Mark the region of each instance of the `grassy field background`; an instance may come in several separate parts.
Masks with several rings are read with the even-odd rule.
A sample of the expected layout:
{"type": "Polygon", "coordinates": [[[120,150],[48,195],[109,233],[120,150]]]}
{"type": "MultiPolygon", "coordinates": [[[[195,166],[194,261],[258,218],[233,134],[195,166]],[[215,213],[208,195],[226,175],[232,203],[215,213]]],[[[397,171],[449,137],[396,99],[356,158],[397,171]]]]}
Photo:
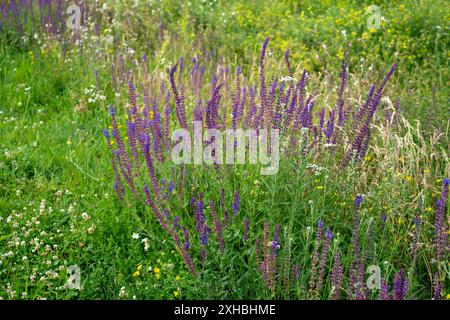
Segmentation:
{"type": "MultiPolygon", "coordinates": [[[[409,282],[406,299],[428,299],[434,297],[436,280],[443,288],[438,298],[449,298],[448,241],[443,261],[437,261],[434,250],[435,218],[445,179],[450,177],[449,146],[450,112],[448,104],[449,12],[447,1],[187,1],[156,1],[89,1],[89,19],[83,23],[80,42],[73,43],[71,30],[53,34],[36,15],[36,21],[1,17],[0,49],[0,299],[250,299],[273,298],[296,299],[329,299],[333,292],[330,277],[335,256],[339,251],[345,274],[341,298],[355,298],[348,287],[352,256],[352,235],[355,195],[363,194],[359,234],[361,246],[371,254],[365,264],[380,265],[385,280],[393,287],[395,273],[404,268],[409,282]],[[178,82],[186,87],[187,113],[191,115],[196,97],[189,92],[189,72],[194,55],[200,58],[207,84],[218,65],[230,68],[231,85],[222,100],[231,102],[236,66],[241,67],[245,84],[257,84],[261,46],[267,36],[271,38],[266,58],[266,79],[289,75],[283,59],[285,51],[289,49],[294,78],[300,78],[304,68],[311,76],[307,91],[318,91],[317,108],[333,108],[336,102],[342,62],[347,62],[349,75],[345,97],[346,104],[356,106],[366,99],[369,84],[380,82],[394,61],[399,66],[387,86],[373,125],[369,151],[361,161],[342,170],[338,169],[342,154],[283,158],[276,176],[259,176],[259,169],[250,166],[226,168],[219,174],[213,168],[189,166],[185,174],[169,162],[158,164],[158,175],[176,184],[165,205],[193,231],[195,223],[189,199],[202,191],[207,209],[210,199],[218,205],[223,187],[231,224],[223,230],[227,249],[222,253],[217,247],[217,239],[211,234],[207,261],[201,262],[199,241],[192,231],[192,255],[198,275],[192,276],[170,237],[159,226],[150,209],[128,194],[123,202],[114,193],[111,156],[101,130],[111,127],[108,105],[116,106],[120,127],[125,130],[125,108],[129,101],[127,83],[113,80],[111,69],[118,75],[122,56],[125,74],[129,69],[141,98],[144,87],[158,93],[160,77],[169,86],[167,70],[183,57],[186,67],[178,82]],[[258,268],[255,241],[264,237],[264,222],[269,222],[271,236],[279,223],[281,243],[275,287],[267,286],[258,268]],[[320,218],[333,233],[322,286],[311,293],[309,286],[315,249],[316,225],[320,218]],[[380,5],[382,18],[380,29],[368,29],[366,8],[371,5],[380,5]],[[81,291],[68,288],[67,267],[77,265],[81,271],[81,291]],[[239,215],[231,214],[235,191],[240,193],[239,215]],[[250,220],[249,241],[242,241],[244,219],[250,220]],[[396,109],[395,121],[389,126],[384,119],[386,113],[396,109]],[[317,175],[311,167],[312,162],[323,168],[317,175]],[[416,240],[417,217],[421,217],[420,232],[416,240]]],[[[444,204],[444,229],[448,233],[448,206],[444,204]]],[[[366,298],[378,299],[379,290],[371,290],[366,298]]],[[[164,93],[151,95],[164,102],[164,93]]],[[[66,15],[58,21],[65,25],[66,15]]],[[[210,94],[205,86],[205,100],[210,94]]],[[[171,126],[177,125],[173,116],[171,126]]]]}

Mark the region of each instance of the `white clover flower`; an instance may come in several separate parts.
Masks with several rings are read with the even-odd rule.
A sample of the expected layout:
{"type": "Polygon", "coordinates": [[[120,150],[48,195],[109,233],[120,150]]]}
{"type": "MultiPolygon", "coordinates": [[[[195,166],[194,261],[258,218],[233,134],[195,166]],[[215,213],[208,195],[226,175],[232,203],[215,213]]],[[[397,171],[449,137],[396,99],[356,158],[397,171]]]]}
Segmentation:
{"type": "Polygon", "coordinates": [[[119,291],[119,297],[123,297],[127,296],[126,289],[125,291],[125,287],[121,287],[119,291]]]}
{"type": "Polygon", "coordinates": [[[83,220],[86,221],[88,221],[90,218],[90,216],[85,212],[84,211],[81,215],[83,220]]]}

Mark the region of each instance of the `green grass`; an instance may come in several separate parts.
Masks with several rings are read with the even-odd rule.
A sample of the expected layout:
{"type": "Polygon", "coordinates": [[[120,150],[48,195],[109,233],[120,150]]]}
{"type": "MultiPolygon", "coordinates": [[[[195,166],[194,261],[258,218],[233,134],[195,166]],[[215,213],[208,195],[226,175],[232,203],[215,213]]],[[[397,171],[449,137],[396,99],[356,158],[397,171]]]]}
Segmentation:
{"type": "MultiPolygon", "coordinates": [[[[105,40],[99,54],[95,43],[87,42],[83,54],[69,46],[66,63],[62,63],[60,45],[54,38],[23,44],[13,32],[0,37],[0,296],[5,299],[179,299],[258,299],[265,298],[308,299],[308,282],[317,220],[321,218],[334,234],[330,249],[333,255],[340,249],[346,275],[351,257],[353,202],[356,193],[365,194],[361,215],[360,241],[363,248],[369,249],[369,222],[374,221],[375,249],[370,262],[381,266],[383,275],[392,283],[394,272],[405,267],[411,280],[408,298],[430,298],[434,269],[432,244],[435,202],[441,190],[442,178],[450,176],[448,149],[448,26],[436,28],[435,21],[448,21],[449,13],[444,1],[411,1],[379,2],[387,22],[375,33],[366,30],[364,13],[367,3],[347,1],[308,1],[299,5],[294,1],[245,2],[233,1],[190,1],[191,5],[182,7],[175,1],[163,1],[131,9],[128,2],[111,5],[117,21],[112,25],[102,24],[101,38],[117,34],[136,51],[135,58],[148,54],[148,70],[163,71],[183,56],[187,62],[195,52],[200,56],[214,48],[232,68],[241,65],[250,82],[257,78],[258,55],[263,38],[272,36],[266,77],[286,75],[281,62],[284,51],[289,47],[296,77],[304,67],[312,74],[312,87],[325,94],[328,87],[335,94],[344,53],[349,48],[349,99],[364,99],[370,83],[379,82],[390,64],[397,59],[400,69],[388,86],[387,94],[391,100],[400,99],[405,121],[392,130],[380,128],[365,161],[343,172],[337,171],[334,158],[282,160],[277,176],[260,177],[258,168],[250,166],[223,169],[221,179],[213,168],[188,167],[186,178],[168,162],[158,167],[159,176],[177,182],[173,201],[165,203],[192,231],[194,224],[189,202],[191,196],[202,191],[205,200],[219,202],[221,186],[227,191],[226,200],[232,223],[224,232],[226,250],[222,254],[217,248],[217,240],[211,235],[207,261],[202,265],[198,238],[193,238],[192,255],[198,271],[197,278],[190,274],[169,236],[165,234],[148,208],[129,196],[124,203],[115,196],[109,152],[101,131],[110,125],[107,104],[117,104],[120,122],[125,127],[126,88],[119,89],[121,96],[114,96],[109,67],[114,56],[114,45],[105,40]],[[302,266],[299,280],[291,279],[287,290],[279,280],[275,290],[267,289],[256,266],[255,240],[263,236],[263,223],[270,222],[270,234],[272,238],[277,222],[281,224],[282,245],[278,262],[288,259],[290,271],[297,262],[302,266]],[[414,218],[420,211],[423,221],[417,266],[412,270],[411,244],[414,218]],[[82,290],[67,289],[67,267],[77,264],[81,271],[82,290]],[[101,93],[107,98],[89,102],[85,90],[96,85],[94,69],[99,69],[101,93]],[[240,192],[241,206],[237,218],[232,215],[231,206],[236,189],[240,192]],[[249,243],[241,241],[244,217],[251,219],[249,243]],[[317,177],[307,165],[316,162],[327,169],[317,177]],[[388,218],[385,230],[381,232],[380,214],[386,214],[388,218]],[[158,36],[158,21],[163,23],[164,40],[158,36]],[[149,249],[144,251],[143,238],[148,239],[149,249]],[[415,132],[416,118],[423,127],[415,132]],[[129,19],[123,19],[130,9],[134,12],[129,19]]],[[[441,267],[444,282],[443,297],[450,294],[448,264],[441,267]]],[[[329,299],[330,284],[327,279],[318,298],[329,299]]],[[[318,104],[334,106],[334,95],[328,100],[320,96],[318,104]]],[[[135,77],[144,83],[142,73],[135,72],[135,77]]],[[[126,67],[136,69],[128,59],[126,67]]],[[[214,64],[207,60],[206,71],[214,64]]]]}

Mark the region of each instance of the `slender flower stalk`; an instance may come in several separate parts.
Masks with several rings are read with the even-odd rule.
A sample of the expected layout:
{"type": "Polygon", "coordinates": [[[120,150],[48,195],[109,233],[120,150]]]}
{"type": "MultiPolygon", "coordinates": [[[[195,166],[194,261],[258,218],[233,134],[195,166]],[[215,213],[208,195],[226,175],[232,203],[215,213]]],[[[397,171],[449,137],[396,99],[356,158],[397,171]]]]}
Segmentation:
{"type": "Polygon", "coordinates": [[[443,285],[439,280],[439,273],[437,272],[435,272],[433,280],[433,300],[440,300],[441,290],[442,292],[443,285]]]}
{"type": "Polygon", "coordinates": [[[435,236],[434,240],[435,244],[436,257],[439,262],[444,260],[445,253],[447,250],[448,229],[445,223],[445,210],[447,194],[449,187],[450,179],[445,178],[443,181],[443,186],[442,190],[441,197],[437,202],[435,220],[434,226],[435,228],[435,236]]]}
{"type": "Polygon", "coordinates": [[[114,107],[110,106],[109,108],[109,112],[111,116],[112,122],[112,126],[113,130],[112,135],[115,139],[118,149],[114,151],[114,155],[115,155],[118,162],[121,173],[127,183],[128,186],[133,193],[135,193],[135,188],[132,173],[132,167],[124,144],[121,138],[116,119],[116,112],[114,107]]]}
{"type": "Polygon", "coordinates": [[[361,126],[351,146],[348,150],[341,162],[341,168],[345,167],[348,163],[353,153],[355,152],[361,156],[362,152],[362,146],[366,146],[365,139],[369,139],[370,127],[369,127],[374,114],[381,100],[382,93],[388,81],[392,76],[397,67],[396,63],[391,66],[389,71],[380,84],[377,89],[372,99],[370,99],[368,106],[368,113],[366,119],[361,126]]]}
{"type": "Polygon", "coordinates": [[[214,206],[214,202],[212,201],[210,201],[211,214],[213,222],[214,227],[214,231],[216,235],[216,237],[219,243],[219,247],[222,252],[224,251],[224,240],[222,230],[222,225],[219,219],[216,211],[214,206]]]}
{"type": "Polygon", "coordinates": [[[243,241],[246,242],[247,242],[248,238],[248,234],[249,230],[250,220],[247,218],[245,218],[244,221],[244,232],[243,241]]]}
{"type": "Polygon", "coordinates": [[[234,201],[232,207],[233,212],[236,217],[237,215],[239,210],[240,200],[239,192],[237,190],[234,195],[234,201]]]}
{"type": "Polygon", "coordinates": [[[201,234],[200,235],[201,253],[202,261],[205,262],[206,258],[206,247],[208,243],[208,239],[209,229],[207,224],[205,222],[202,226],[201,234]]]}
{"type": "Polygon", "coordinates": [[[354,209],[353,228],[353,232],[352,236],[353,242],[353,249],[354,259],[356,262],[359,258],[359,242],[358,238],[359,228],[359,214],[360,206],[362,202],[363,199],[361,195],[357,195],[354,202],[354,209]]]}
{"type": "Polygon", "coordinates": [[[406,279],[404,270],[402,268],[398,274],[396,271],[394,278],[394,292],[393,299],[396,300],[405,300],[406,298],[409,285],[409,280],[406,279]]]}
{"type": "Polygon", "coordinates": [[[204,206],[203,202],[202,193],[199,193],[198,195],[197,206],[196,214],[195,215],[196,229],[199,235],[200,233],[201,235],[203,228],[203,224],[205,223],[206,219],[205,215],[204,214],[204,206]]]}
{"type": "Polygon", "coordinates": [[[419,239],[421,223],[421,218],[419,215],[415,217],[414,222],[414,226],[415,228],[413,237],[414,237],[413,241],[412,252],[414,262],[413,264],[415,265],[417,258],[417,248],[419,239]]]}
{"type": "Polygon", "coordinates": [[[169,76],[171,85],[175,100],[176,104],[176,112],[179,123],[182,128],[187,130],[188,128],[185,112],[184,102],[183,95],[180,96],[180,95],[176,86],[174,75],[177,68],[177,64],[176,64],[170,69],[169,76]]]}
{"type": "Polygon", "coordinates": [[[145,161],[147,166],[148,171],[151,181],[153,193],[154,194],[156,199],[159,200],[161,199],[158,181],[155,171],[154,167],[153,160],[150,154],[150,142],[147,140],[142,147],[145,161]]]}
{"type": "Polygon", "coordinates": [[[317,265],[319,261],[318,255],[318,251],[321,243],[322,237],[323,228],[324,224],[322,220],[319,220],[317,225],[316,238],[311,260],[311,274],[309,286],[309,296],[312,297],[316,282],[316,277],[317,265]]]}
{"type": "Polygon", "coordinates": [[[331,280],[332,292],[331,299],[334,300],[339,300],[340,298],[341,288],[343,277],[343,268],[340,259],[340,254],[341,253],[337,252],[334,258],[334,262],[332,271],[331,276],[331,280]]]}
{"type": "Polygon", "coordinates": [[[259,65],[260,71],[259,70],[260,82],[260,95],[261,109],[260,118],[264,117],[266,109],[267,109],[267,93],[265,75],[265,62],[264,62],[266,51],[270,39],[271,38],[267,37],[264,42],[262,48],[260,56],[260,61],[259,65]]]}
{"type": "Polygon", "coordinates": [[[318,296],[320,288],[321,289],[322,288],[323,278],[324,273],[327,260],[327,256],[330,244],[331,238],[332,240],[333,235],[329,229],[328,227],[325,232],[325,237],[322,249],[321,257],[319,265],[319,270],[318,277],[315,288],[316,292],[316,296],[318,296]]]}
{"type": "Polygon", "coordinates": [[[182,225],[183,233],[184,233],[185,241],[183,245],[183,256],[188,267],[191,273],[195,276],[196,274],[194,265],[190,255],[190,246],[189,233],[187,229],[183,226],[182,225]]]}
{"type": "Polygon", "coordinates": [[[379,295],[378,299],[381,300],[392,300],[392,298],[389,292],[390,287],[389,286],[384,279],[381,279],[380,284],[380,288],[379,295]]]}

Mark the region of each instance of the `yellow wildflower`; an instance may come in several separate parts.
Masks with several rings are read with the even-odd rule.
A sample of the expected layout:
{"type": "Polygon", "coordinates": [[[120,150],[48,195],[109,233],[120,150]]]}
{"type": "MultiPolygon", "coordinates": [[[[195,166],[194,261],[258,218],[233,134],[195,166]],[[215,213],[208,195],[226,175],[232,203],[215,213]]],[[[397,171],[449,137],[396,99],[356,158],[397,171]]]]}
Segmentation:
{"type": "Polygon", "coordinates": [[[160,269],[157,267],[156,266],[153,270],[155,274],[159,274],[160,273],[160,269]]]}
{"type": "Polygon", "coordinates": [[[411,175],[408,175],[406,178],[408,182],[412,182],[413,178],[411,175]]]}
{"type": "Polygon", "coordinates": [[[140,271],[142,268],[142,264],[140,264],[137,266],[137,270],[140,271]]]}
{"type": "Polygon", "coordinates": [[[318,190],[322,190],[325,188],[322,186],[317,186],[316,189],[318,190]]]}
{"type": "Polygon", "coordinates": [[[140,276],[140,271],[138,270],[133,273],[133,277],[137,277],[140,276]]]}
{"type": "Polygon", "coordinates": [[[173,293],[174,297],[178,297],[180,293],[178,290],[177,290],[173,291],[173,293]]]}
{"type": "Polygon", "coordinates": [[[176,281],[180,281],[181,279],[181,278],[178,274],[175,278],[176,281]]]}

